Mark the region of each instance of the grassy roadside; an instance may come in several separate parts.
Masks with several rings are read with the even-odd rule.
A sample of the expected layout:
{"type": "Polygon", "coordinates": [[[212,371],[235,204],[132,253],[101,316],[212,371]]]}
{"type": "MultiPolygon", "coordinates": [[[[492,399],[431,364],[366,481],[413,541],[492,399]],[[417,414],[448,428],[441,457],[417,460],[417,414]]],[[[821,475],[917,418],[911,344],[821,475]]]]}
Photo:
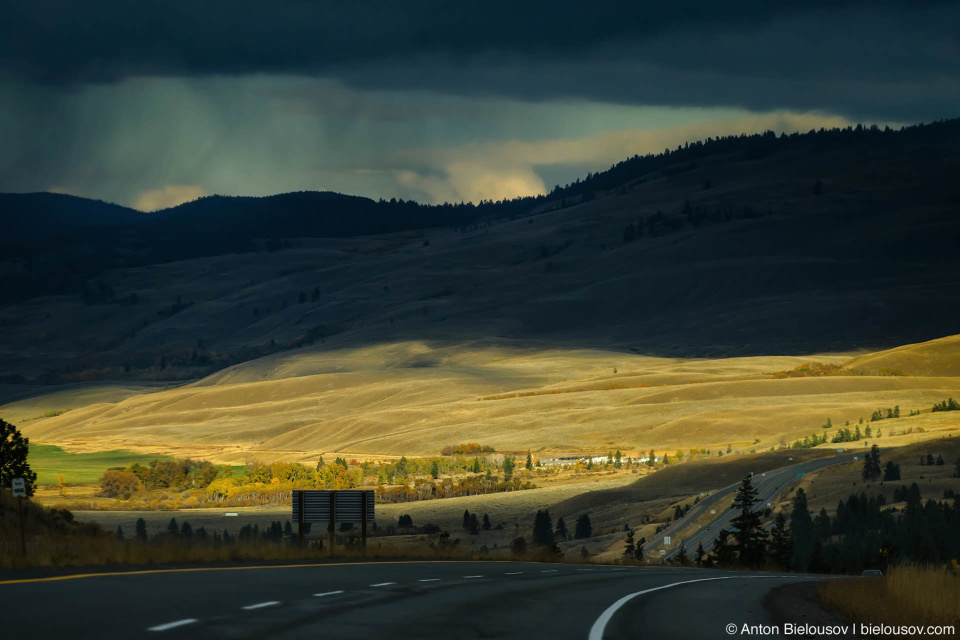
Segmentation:
{"type": "Polygon", "coordinates": [[[819,585],[819,595],[822,606],[829,611],[836,612],[857,623],[900,625],[949,625],[960,626],[960,574],[942,567],[905,564],[891,567],[887,576],[829,581],[819,585]]]}

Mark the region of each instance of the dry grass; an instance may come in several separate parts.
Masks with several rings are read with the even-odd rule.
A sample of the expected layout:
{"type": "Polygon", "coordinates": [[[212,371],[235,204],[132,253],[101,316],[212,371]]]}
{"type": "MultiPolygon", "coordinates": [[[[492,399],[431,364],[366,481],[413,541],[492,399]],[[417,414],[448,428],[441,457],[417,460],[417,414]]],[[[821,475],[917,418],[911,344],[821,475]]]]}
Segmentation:
{"type": "MultiPolygon", "coordinates": [[[[467,441],[482,442],[502,451],[533,451],[543,457],[555,453],[603,453],[620,448],[625,454],[706,447],[717,449],[731,443],[742,451],[761,450],[817,432],[828,416],[836,426],[868,416],[879,407],[900,406],[903,414],[915,409],[925,410],[945,397],[960,395],[960,377],[887,377],[866,375],[771,379],[770,371],[788,370],[810,361],[810,357],[768,357],[686,360],[595,350],[522,348],[468,343],[438,344],[405,342],[316,353],[282,353],[231,368],[192,385],[82,406],[82,398],[57,397],[77,408],[65,414],[25,423],[22,430],[35,442],[59,444],[69,451],[120,449],[196,457],[237,464],[249,459],[314,462],[319,455],[357,457],[436,455],[444,445],[467,441]]],[[[923,419],[928,433],[958,428],[955,420],[925,414],[900,421],[923,419]]],[[[836,365],[845,357],[822,355],[816,361],[836,365]]]]}
{"type": "Polygon", "coordinates": [[[834,580],[821,584],[819,588],[820,599],[825,608],[837,612],[857,623],[901,625],[957,625],[960,621],[960,576],[942,567],[933,566],[899,565],[891,568],[887,576],[875,578],[863,578],[848,580],[834,580]]]}

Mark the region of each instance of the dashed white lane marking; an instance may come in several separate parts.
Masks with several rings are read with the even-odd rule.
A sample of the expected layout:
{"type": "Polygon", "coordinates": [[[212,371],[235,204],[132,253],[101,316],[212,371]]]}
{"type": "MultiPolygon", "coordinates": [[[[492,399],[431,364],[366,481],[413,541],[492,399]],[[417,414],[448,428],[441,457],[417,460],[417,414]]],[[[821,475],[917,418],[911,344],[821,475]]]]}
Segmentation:
{"type": "Polygon", "coordinates": [[[395,582],[382,582],[384,583],[379,583],[371,584],[370,587],[381,587],[388,586],[396,584],[395,582]]]}
{"type": "Polygon", "coordinates": [[[468,575],[466,576],[462,576],[462,578],[467,579],[481,578],[484,576],[482,575],[468,575]]]}
{"type": "Polygon", "coordinates": [[[581,568],[577,570],[580,571],[594,571],[594,569],[590,568],[581,568]]]}
{"type": "Polygon", "coordinates": [[[427,582],[440,581],[440,579],[434,578],[431,578],[427,579],[421,579],[417,581],[419,582],[427,582]]]}
{"type": "Polygon", "coordinates": [[[552,570],[543,570],[540,572],[544,573],[547,573],[558,572],[559,570],[554,569],[552,570]]]}
{"type": "Polygon", "coordinates": [[[278,601],[268,601],[245,606],[241,609],[248,610],[252,610],[274,606],[281,603],[278,601]]]}
{"type": "Polygon", "coordinates": [[[523,573],[525,572],[519,571],[515,572],[507,572],[503,575],[518,575],[523,573]]]}
{"type": "Polygon", "coordinates": [[[148,631],[157,632],[165,631],[171,629],[190,624],[194,623],[198,621],[197,619],[184,619],[176,621],[151,627],[147,629],[148,631]]]}
{"type": "Polygon", "coordinates": [[[342,590],[337,590],[335,591],[316,593],[313,595],[316,597],[322,597],[340,594],[344,593],[344,591],[342,590]]]}

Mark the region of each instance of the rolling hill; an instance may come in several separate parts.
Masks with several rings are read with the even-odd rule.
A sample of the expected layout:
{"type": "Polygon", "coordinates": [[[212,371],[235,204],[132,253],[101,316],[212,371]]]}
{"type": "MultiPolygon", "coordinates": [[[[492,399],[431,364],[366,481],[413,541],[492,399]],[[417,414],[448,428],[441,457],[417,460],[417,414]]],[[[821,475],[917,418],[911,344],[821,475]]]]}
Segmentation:
{"type": "MultiPolygon", "coordinates": [[[[765,447],[815,431],[826,420],[856,420],[880,407],[925,408],[958,391],[954,337],[919,346],[902,346],[956,335],[960,306],[959,187],[954,179],[960,127],[951,121],[894,132],[856,130],[711,141],[650,158],[635,158],[537,200],[459,208],[380,203],[333,194],[289,194],[271,199],[207,199],[149,216],[152,231],[123,226],[64,244],[93,256],[76,269],[83,286],[72,291],[69,278],[34,292],[28,284],[48,280],[44,264],[70,265],[50,257],[61,245],[18,244],[3,270],[21,294],[0,307],[0,396],[21,403],[0,408],[21,415],[41,408],[74,410],[24,427],[37,442],[115,448],[195,447],[195,453],[237,461],[246,453],[295,459],[330,450],[371,455],[435,453],[443,444],[477,439],[507,450],[572,450],[752,444],[765,447]],[[775,380],[769,375],[815,359],[863,375],[775,380]],[[425,216],[388,228],[349,213],[362,204],[378,214],[408,208],[425,216]],[[131,396],[102,390],[122,385],[160,382],[179,388],[131,396]],[[112,403],[73,402],[69,390],[81,388],[112,403]],[[317,214],[321,202],[343,204],[343,214],[317,214]]],[[[925,418],[933,429],[950,429],[947,418],[925,418]]]]}

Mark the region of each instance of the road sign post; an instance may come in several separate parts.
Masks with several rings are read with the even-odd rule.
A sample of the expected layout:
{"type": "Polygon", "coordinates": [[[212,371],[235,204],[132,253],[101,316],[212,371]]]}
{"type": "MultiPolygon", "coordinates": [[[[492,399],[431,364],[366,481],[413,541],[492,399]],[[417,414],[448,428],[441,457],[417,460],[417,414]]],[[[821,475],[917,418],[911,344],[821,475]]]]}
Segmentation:
{"type": "Polygon", "coordinates": [[[333,554],[335,544],[336,526],[338,522],[360,523],[363,550],[365,555],[366,549],[368,525],[375,518],[375,496],[373,491],[362,490],[312,491],[294,490],[293,495],[293,517],[300,527],[300,541],[304,537],[303,532],[307,523],[326,523],[328,528],[330,549],[330,554],[333,554]]]}
{"type": "Polygon", "coordinates": [[[13,496],[17,498],[18,506],[18,515],[20,523],[20,530],[21,552],[24,558],[27,554],[25,540],[25,520],[23,510],[23,500],[26,495],[25,479],[21,478],[12,478],[11,487],[13,492],[13,496]]]}
{"type": "Polygon", "coordinates": [[[334,554],[335,540],[336,512],[336,495],[334,492],[330,492],[329,504],[330,510],[329,537],[330,553],[331,559],[334,554]]]}

